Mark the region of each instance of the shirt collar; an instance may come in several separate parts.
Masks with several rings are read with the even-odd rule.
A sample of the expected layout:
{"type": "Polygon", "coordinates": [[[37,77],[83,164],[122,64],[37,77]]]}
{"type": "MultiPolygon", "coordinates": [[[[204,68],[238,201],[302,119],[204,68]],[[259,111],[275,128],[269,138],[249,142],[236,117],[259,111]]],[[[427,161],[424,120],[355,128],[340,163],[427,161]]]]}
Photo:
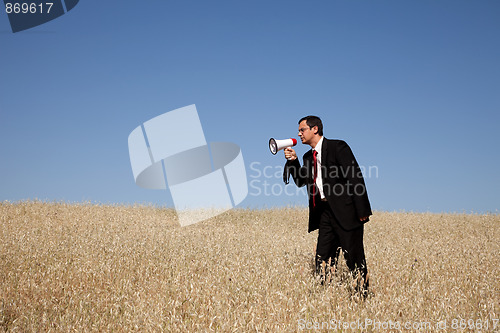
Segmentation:
{"type": "Polygon", "coordinates": [[[312,149],[318,151],[318,154],[321,154],[323,139],[323,135],[320,140],[319,140],[317,144],[317,145],[312,149]]]}

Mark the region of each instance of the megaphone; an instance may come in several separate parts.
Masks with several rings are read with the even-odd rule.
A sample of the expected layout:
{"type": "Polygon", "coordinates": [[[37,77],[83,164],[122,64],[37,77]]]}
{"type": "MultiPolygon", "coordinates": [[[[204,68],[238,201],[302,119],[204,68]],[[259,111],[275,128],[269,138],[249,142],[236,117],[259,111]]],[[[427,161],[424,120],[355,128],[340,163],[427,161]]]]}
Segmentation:
{"type": "Polygon", "coordinates": [[[288,139],[280,140],[276,140],[272,137],[269,141],[269,146],[270,150],[273,155],[277,154],[278,151],[283,149],[286,148],[294,146],[297,144],[297,140],[292,138],[288,139]]]}

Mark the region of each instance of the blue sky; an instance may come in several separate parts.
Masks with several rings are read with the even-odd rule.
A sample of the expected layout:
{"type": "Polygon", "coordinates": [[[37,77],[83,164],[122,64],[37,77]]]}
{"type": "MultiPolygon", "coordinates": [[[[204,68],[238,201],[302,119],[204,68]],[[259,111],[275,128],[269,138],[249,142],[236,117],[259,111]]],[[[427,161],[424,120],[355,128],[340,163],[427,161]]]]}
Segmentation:
{"type": "MultiPolygon", "coordinates": [[[[127,138],[132,130],[147,120],[168,111],[195,103],[208,141],[234,142],[241,147],[249,181],[253,181],[248,197],[239,206],[256,208],[306,204],[305,193],[283,186],[278,173],[285,160],[281,154],[274,156],[268,152],[269,137],[284,138],[297,136],[297,122],[303,115],[314,114],[323,118],[326,137],[343,139],[348,142],[361,165],[372,170],[366,181],[372,207],[377,210],[449,212],[497,212],[500,207],[499,143],[500,95],[500,2],[494,0],[388,1],[384,0],[350,1],[325,0],[319,1],[106,1],[82,0],[72,11],[46,24],[18,33],[12,34],[6,13],[0,13],[0,200],[16,201],[36,198],[51,201],[114,203],[149,203],[172,206],[170,192],[143,189],[135,185],[128,155],[127,138]]],[[[299,145],[297,152],[302,155],[309,147],[299,145]]]]}

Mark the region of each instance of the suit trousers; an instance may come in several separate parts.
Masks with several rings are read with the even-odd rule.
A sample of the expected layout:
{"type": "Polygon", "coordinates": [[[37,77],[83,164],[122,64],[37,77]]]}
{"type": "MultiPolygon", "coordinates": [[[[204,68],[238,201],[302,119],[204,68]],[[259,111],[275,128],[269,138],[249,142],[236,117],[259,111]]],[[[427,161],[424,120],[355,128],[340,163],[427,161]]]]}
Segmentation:
{"type": "Polygon", "coordinates": [[[341,227],[327,201],[318,201],[316,208],[320,210],[318,215],[320,216],[316,256],[316,269],[319,273],[320,266],[323,261],[327,263],[331,260],[332,266],[336,264],[341,249],[347,265],[351,272],[355,273],[358,269],[361,277],[365,279],[365,288],[368,287],[366,278],[367,274],[367,269],[363,243],[363,238],[364,228],[363,226],[350,230],[346,230],[341,227]]]}

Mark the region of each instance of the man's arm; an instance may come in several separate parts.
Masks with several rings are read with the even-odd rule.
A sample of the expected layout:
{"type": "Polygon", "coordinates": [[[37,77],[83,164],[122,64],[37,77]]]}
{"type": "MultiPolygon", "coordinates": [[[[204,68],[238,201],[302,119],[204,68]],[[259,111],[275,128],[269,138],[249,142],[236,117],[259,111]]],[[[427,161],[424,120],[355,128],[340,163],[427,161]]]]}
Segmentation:
{"type": "Polygon", "coordinates": [[[287,185],[289,176],[290,174],[294,180],[295,184],[299,187],[306,185],[306,176],[305,178],[306,173],[301,166],[299,161],[295,152],[292,148],[286,148],[284,151],[287,161],[284,167],[284,181],[287,185]]]}
{"type": "Polygon", "coordinates": [[[372,213],[370,204],[367,193],[366,187],[361,170],[349,146],[343,141],[339,141],[337,145],[336,157],[337,161],[343,170],[342,174],[344,175],[350,184],[352,184],[352,195],[351,197],[354,203],[358,217],[362,221],[366,221],[372,213]]]}

